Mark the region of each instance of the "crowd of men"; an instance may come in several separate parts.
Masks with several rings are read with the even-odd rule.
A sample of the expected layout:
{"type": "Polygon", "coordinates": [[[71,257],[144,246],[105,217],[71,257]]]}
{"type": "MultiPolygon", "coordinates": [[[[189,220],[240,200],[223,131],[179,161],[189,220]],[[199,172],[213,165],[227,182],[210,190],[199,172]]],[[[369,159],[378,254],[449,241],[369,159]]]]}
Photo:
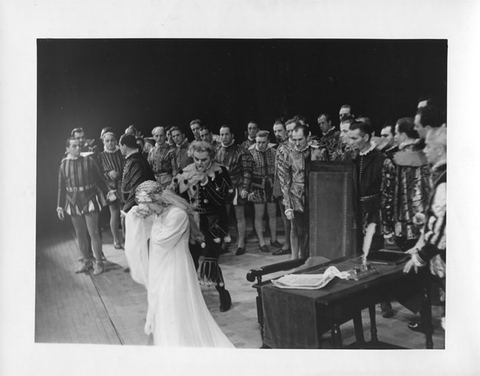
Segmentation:
{"type": "MultiPolygon", "coordinates": [[[[363,242],[369,233],[370,251],[393,245],[412,255],[405,267],[405,272],[429,265],[432,272],[444,282],[445,274],[446,162],[446,123],[444,110],[426,100],[421,100],[414,116],[401,118],[393,123],[386,123],[377,137],[369,117],[356,117],[348,104],[340,106],[338,128],[333,125],[334,118],[326,113],[319,114],[317,121],[321,136],[314,136],[306,119],[298,115],[288,119],[278,118],[273,122],[272,131],[262,129],[253,120],[247,124],[244,142],[235,141],[234,130],[231,125],[222,125],[216,134],[198,118],[190,122],[193,142],[206,142],[212,147],[200,150],[212,150],[212,161],[224,167],[228,173],[228,194],[225,198],[225,221],[229,220],[232,206],[236,224],[237,256],[244,255],[247,223],[250,217],[257,237],[259,251],[276,255],[291,254],[291,259],[308,257],[307,231],[305,175],[306,165],[312,161],[353,163],[359,240],[363,242]],[[277,212],[281,215],[286,239],[282,245],[277,238],[277,212]],[[266,240],[267,226],[270,240],[270,248],[266,240]]],[[[98,214],[101,206],[109,203],[111,218],[110,222],[115,248],[122,248],[123,239],[119,224],[122,212],[126,214],[135,204],[135,188],[145,180],[155,179],[166,189],[173,189],[186,168],[199,162],[194,160],[186,134],[180,127],[157,126],[152,131],[152,137],[143,137],[134,126],[129,126],[120,137],[110,128],[103,129],[101,135],[104,147],[102,152],[86,139],[84,131],[80,128],[74,129],[67,143],[67,155],[60,170],[58,211],[60,219],[64,219],[64,211],[71,215],[78,237],[85,239],[87,231],[91,238],[95,257],[94,274],[103,272],[101,246],[98,239],[98,214]],[[80,158],[96,163],[83,163],[81,170],[62,166],[80,158]],[[89,178],[75,176],[80,171],[89,178]],[[66,186],[67,206],[63,205],[66,186]]],[[[79,242],[84,260],[78,272],[87,271],[92,264],[86,240],[79,242]]],[[[231,240],[227,223],[225,236],[222,240],[222,249],[226,251],[231,240]]],[[[411,329],[422,330],[421,323],[413,323],[411,329]]],[[[383,313],[387,317],[392,315],[387,306],[383,313]]]]}

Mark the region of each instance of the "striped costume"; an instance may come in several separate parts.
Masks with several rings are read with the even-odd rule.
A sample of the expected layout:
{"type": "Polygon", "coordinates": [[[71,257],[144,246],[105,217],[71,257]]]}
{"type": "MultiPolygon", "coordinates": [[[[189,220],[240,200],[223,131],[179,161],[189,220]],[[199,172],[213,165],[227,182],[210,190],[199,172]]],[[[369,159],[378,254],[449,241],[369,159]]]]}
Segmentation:
{"type": "Polygon", "coordinates": [[[269,147],[264,151],[259,151],[256,145],[249,150],[253,160],[253,171],[251,183],[252,191],[249,196],[249,201],[256,203],[274,202],[273,195],[273,184],[275,172],[275,166],[276,150],[270,147],[269,147]]]}
{"type": "Polygon", "coordinates": [[[76,158],[67,157],[62,160],[59,170],[58,179],[58,192],[57,207],[62,207],[70,216],[78,216],[93,212],[99,212],[106,203],[104,198],[108,190],[99,168],[97,164],[91,156],[80,156],[76,158]]]}
{"type": "Polygon", "coordinates": [[[120,198],[121,186],[121,182],[125,161],[120,149],[117,149],[113,152],[105,150],[99,154],[100,166],[108,186],[112,190],[116,190],[116,195],[119,200],[120,198]],[[115,171],[119,173],[119,177],[116,179],[112,179],[109,175],[109,171],[115,171]]]}
{"type": "Polygon", "coordinates": [[[174,154],[175,148],[172,148],[167,142],[162,145],[156,145],[149,153],[148,157],[148,161],[157,180],[162,186],[164,188],[170,184],[172,180],[173,176],[173,171],[176,166],[175,163],[175,156],[174,154]]]}

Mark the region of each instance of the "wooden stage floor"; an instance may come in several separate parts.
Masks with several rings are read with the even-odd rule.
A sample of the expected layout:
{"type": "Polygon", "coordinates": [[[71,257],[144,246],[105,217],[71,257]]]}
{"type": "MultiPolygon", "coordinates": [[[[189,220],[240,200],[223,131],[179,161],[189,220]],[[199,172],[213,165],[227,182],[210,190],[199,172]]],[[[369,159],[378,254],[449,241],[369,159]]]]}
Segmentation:
{"type": "MultiPolygon", "coordinates": [[[[142,287],[131,280],[129,273],[125,273],[124,269],[127,265],[123,250],[114,250],[109,230],[103,233],[104,252],[107,258],[106,272],[98,276],[90,274],[75,274],[73,270],[77,266],[80,253],[70,231],[66,228],[63,234],[40,237],[37,239],[36,266],[35,342],[40,343],[102,344],[123,345],[149,345],[149,340],[143,330],[146,312],[146,292],[142,287]]],[[[241,256],[234,256],[236,246],[232,246],[227,254],[222,255],[220,260],[227,288],[231,293],[233,305],[230,311],[223,313],[219,311],[218,294],[214,288],[201,287],[207,305],[218,324],[237,348],[258,349],[262,344],[256,312],[255,291],[245,277],[247,272],[252,268],[287,260],[290,255],[274,256],[260,252],[256,238],[247,242],[247,252],[241,256]]],[[[417,317],[397,303],[392,303],[396,313],[393,318],[385,319],[380,316],[380,307],[377,307],[377,324],[379,340],[401,346],[417,349],[425,349],[425,335],[410,331],[406,324],[417,317]]],[[[435,333],[433,338],[435,349],[445,349],[445,331],[440,327],[438,307],[433,307],[435,333]]],[[[342,325],[342,335],[345,345],[354,341],[353,326],[351,322],[342,325]]],[[[364,311],[363,315],[365,338],[370,339],[368,312],[364,311]]]]}

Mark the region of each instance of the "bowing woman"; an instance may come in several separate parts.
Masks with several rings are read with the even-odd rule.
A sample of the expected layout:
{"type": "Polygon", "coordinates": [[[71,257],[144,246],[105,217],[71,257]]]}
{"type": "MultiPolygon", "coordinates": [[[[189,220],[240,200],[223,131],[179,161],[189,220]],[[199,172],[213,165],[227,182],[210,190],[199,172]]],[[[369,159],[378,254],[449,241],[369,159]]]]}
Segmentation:
{"type": "Polygon", "coordinates": [[[169,190],[164,190],[157,181],[145,181],[137,187],[135,197],[138,204],[129,211],[126,217],[126,234],[125,251],[132,278],[147,288],[148,306],[145,328],[145,333],[153,336],[153,343],[158,346],[207,347],[234,347],[218,326],[208,310],[202,295],[193,261],[189,251],[189,241],[204,241],[193,216],[194,208],[185,200],[169,190]]]}
{"type": "Polygon", "coordinates": [[[205,247],[201,248],[198,244],[191,245],[190,249],[197,269],[200,256],[204,257],[199,273],[200,282],[207,285],[215,285],[220,297],[220,311],[225,312],[231,308],[231,298],[229,293],[226,289],[221,269],[218,262],[223,242],[230,242],[228,231],[228,220],[226,208],[226,203],[231,202],[234,192],[229,174],[225,167],[214,161],[215,151],[210,143],[203,141],[193,141],[189,148],[189,155],[193,157],[194,163],[187,166],[173,179],[172,186],[194,206],[199,217],[199,226],[202,233],[205,237],[205,247]]]}

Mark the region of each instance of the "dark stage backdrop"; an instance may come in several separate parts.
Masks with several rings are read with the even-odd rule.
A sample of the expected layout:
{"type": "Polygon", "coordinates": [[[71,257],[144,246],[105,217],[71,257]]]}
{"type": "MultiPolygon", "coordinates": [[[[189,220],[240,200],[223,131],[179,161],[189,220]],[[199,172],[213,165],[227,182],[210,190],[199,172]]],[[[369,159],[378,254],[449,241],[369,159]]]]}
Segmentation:
{"type": "Polygon", "coordinates": [[[351,104],[356,115],[369,116],[378,132],[385,121],[414,115],[418,97],[427,93],[433,95],[442,105],[446,106],[447,60],[447,40],[330,40],[308,39],[281,40],[251,39],[213,39],[83,40],[43,40],[37,42],[38,83],[37,164],[37,231],[42,232],[60,227],[56,212],[57,172],[65,147],[65,141],[74,127],[84,127],[88,138],[98,139],[101,128],[110,126],[122,133],[128,125],[134,124],[147,136],[156,125],[179,125],[190,138],[189,121],[198,118],[218,132],[220,125],[228,123],[234,127],[237,141],[242,141],[248,120],[256,120],[262,129],[271,130],[274,120],[281,116],[288,118],[300,113],[306,117],[314,133],[318,133],[316,118],[320,112],[330,112],[337,121],[339,107],[345,103],[351,104]]]}

